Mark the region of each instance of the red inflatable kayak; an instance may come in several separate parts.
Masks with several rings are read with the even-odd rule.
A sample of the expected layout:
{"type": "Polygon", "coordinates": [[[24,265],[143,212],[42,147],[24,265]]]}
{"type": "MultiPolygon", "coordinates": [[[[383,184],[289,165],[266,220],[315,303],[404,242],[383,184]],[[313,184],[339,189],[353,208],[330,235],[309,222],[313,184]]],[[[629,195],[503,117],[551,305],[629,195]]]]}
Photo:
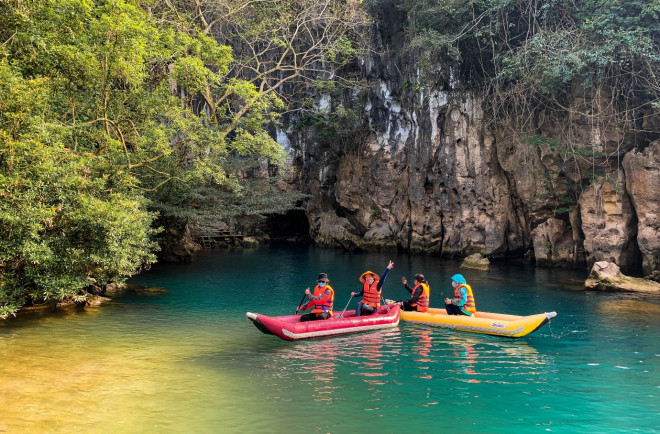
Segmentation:
{"type": "Polygon", "coordinates": [[[401,307],[397,306],[381,306],[377,314],[356,317],[354,311],[344,313],[343,318],[339,318],[339,314],[335,312],[335,316],[330,319],[305,322],[300,322],[300,315],[292,315],[273,317],[247,312],[245,316],[260,330],[266,334],[272,334],[282,339],[289,341],[330,336],[342,334],[368,331],[398,326],[401,307]]]}

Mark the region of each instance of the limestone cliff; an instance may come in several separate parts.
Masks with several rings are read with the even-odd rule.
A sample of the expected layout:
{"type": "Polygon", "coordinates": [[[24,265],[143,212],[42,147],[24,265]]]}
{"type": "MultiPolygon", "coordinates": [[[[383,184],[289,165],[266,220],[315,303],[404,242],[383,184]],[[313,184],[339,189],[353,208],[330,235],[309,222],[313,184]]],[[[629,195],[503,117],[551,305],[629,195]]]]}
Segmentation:
{"type": "MultiPolygon", "coordinates": [[[[357,109],[368,123],[368,134],[362,144],[347,152],[323,147],[307,137],[295,145],[299,187],[311,196],[305,205],[312,238],[318,245],[367,250],[393,249],[460,258],[476,252],[490,258],[526,256],[540,265],[589,265],[601,260],[616,262],[623,271],[650,275],[660,270],[660,143],[619,134],[615,128],[605,130],[577,113],[584,113],[585,91],[567,113],[540,113],[524,129],[495,127],[483,110],[490,102],[482,95],[465,92],[451,78],[442,85],[421,82],[413,59],[391,52],[362,61],[362,73],[369,86],[362,103],[353,97],[344,97],[339,103],[357,109]],[[561,136],[572,144],[572,154],[560,151],[549,138],[561,136]],[[597,153],[606,157],[579,158],[586,152],[597,153]],[[523,131],[536,131],[531,139],[523,131]]],[[[660,137],[660,131],[651,131],[651,136],[660,137]]]]}

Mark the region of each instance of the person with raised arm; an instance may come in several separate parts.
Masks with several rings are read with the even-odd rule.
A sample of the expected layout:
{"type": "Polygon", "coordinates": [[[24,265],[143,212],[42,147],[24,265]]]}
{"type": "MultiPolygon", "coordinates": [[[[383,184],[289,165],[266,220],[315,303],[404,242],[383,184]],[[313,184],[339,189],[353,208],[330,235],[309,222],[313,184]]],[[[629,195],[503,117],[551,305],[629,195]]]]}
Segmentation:
{"type": "Polygon", "coordinates": [[[358,297],[363,296],[362,301],[358,302],[355,316],[358,317],[362,315],[370,315],[376,312],[380,306],[381,302],[381,291],[387,275],[394,265],[394,263],[390,260],[388,265],[380,277],[375,273],[371,271],[367,271],[362,274],[359,279],[363,284],[362,290],[358,292],[351,292],[351,297],[358,297]]]}
{"type": "Polygon", "coordinates": [[[425,279],[423,274],[419,273],[414,275],[415,285],[412,289],[407,283],[407,279],[403,276],[401,280],[406,290],[411,293],[411,297],[407,300],[400,302],[401,306],[404,311],[414,311],[425,312],[428,310],[430,297],[430,288],[428,283],[425,279]]]}

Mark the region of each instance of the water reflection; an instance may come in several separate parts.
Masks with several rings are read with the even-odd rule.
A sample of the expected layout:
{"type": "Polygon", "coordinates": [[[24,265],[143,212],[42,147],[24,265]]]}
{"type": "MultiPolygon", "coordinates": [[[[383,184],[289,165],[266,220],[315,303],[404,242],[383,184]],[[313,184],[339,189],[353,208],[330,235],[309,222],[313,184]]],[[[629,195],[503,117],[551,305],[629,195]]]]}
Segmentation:
{"type": "MultiPolygon", "coordinates": [[[[345,387],[348,376],[357,376],[361,382],[368,385],[367,390],[387,384],[392,368],[390,363],[400,350],[401,334],[397,328],[378,332],[352,335],[334,338],[313,340],[295,343],[291,346],[283,347],[271,355],[272,359],[266,366],[271,367],[288,366],[287,370],[278,369],[275,375],[282,377],[299,376],[302,381],[313,386],[314,401],[331,403],[335,393],[345,387]]],[[[350,380],[351,387],[356,384],[350,380]]]]}
{"type": "Polygon", "coordinates": [[[420,357],[413,359],[417,364],[417,368],[423,371],[423,373],[416,376],[419,378],[424,379],[432,379],[433,377],[430,372],[430,364],[432,363],[432,359],[430,358],[432,349],[432,337],[431,339],[432,329],[421,329],[415,333],[417,340],[413,347],[413,351],[420,357]]]}
{"type": "Polygon", "coordinates": [[[476,335],[454,334],[446,338],[446,342],[451,348],[448,355],[451,359],[451,371],[457,381],[467,383],[498,383],[502,384],[523,383],[536,380],[540,374],[547,374],[550,358],[539,353],[535,348],[525,341],[502,341],[476,335]]]}
{"type": "Polygon", "coordinates": [[[460,370],[462,374],[465,374],[468,383],[480,383],[476,378],[477,373],[474,368],[478,354],[475,350],[474,346],[468,344],[464,344],[460,347],[454,347],[454,354],[458,361],[460,366],[462,365],[460,370]]]}
{"type": "Polygon", "coordinates": [[[383,366],[384,362],[380,351],[383,346],[382,337],[378,334],[368,334],[360,337],[360,346],[359,355],[362,359],[361,366],[358,367],[356,374],[364,377],[363,381],[371,385],[381,385],[386,384],[379,378],[388,375],[383,370],[383,366]]]}
{"type": "Polygon", "coordinates": [[[302,372],[308,374],[310,380],[314,385],[315,394],[314,401],[332,403],[333,393],[337,388],[335,384],[337,363],[336,364],[337,352],[337,345],[331,343],[324,345],[322,343],[314,346],[322,348],[312,348],[310,356],[306,358],[310,363],[302,366],[302,372]]]}
{"type": "Polygon", "coordinates": [[[598,304],[598,311],[604,318],[609,320],[630,321],[631,318],[639,322],[649,322],[660,323],[660,305],[644,300],[625,299],[621,300],[611,300],[603,301],[598,304]]]}
{"type": "Polygon", "coordinates": [[[329,404],[333,402],[333,394],[339,386],[336,385],[336,376],[337,362],[342,356],[342,340],[322,339],[293,344],[293,346],[283,348],[274,354],[273,367],[288,366],[294,368],[294,373],[301,376],[301,380],[312,385],[314,401],[325,402],[329,404]]]}
{"type": "Polygon", "coordinates": [[[370,402],[378,401],[381,393],[400,383],[405,376],[429,383],[428,387],[436,387],[439,379],[446,385],[457,384],[529,384],[543,382],[542,378],[553,371],[554,359],[538,352],[530,343],[521,340],[511,341],[482,336],[443,331],[435,328],[409,327],[404,327],[381,332],[302,342],[280,348],[266,365],[274,368],[275,375],[290,381],[295,377],[312,388],[313,399],[318,402],[331,403],[349,389],[361,388],[358,384],[364,384],[370,402]]]}

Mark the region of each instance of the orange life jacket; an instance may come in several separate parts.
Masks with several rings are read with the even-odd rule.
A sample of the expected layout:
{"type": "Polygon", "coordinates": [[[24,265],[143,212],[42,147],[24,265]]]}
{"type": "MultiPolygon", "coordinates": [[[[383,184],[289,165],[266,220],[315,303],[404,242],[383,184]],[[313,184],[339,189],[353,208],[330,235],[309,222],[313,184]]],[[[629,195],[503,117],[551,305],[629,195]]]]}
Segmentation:
{"type": "Polygon", "coordinates": [[[476,307],[474,299],[472,290],[470,286],[466,284],[459,284],[455,289],[455,297],[460,299],[461,297],[458,290],[462,287],[465,287],[467,291],[467,300],[465,304],[461,307],[463,311],[468,312],[473,315],[476,313],[476,307]]]}
{"type": "Polygon", "coordinates": [[[326,313],[330,316],[332,316],[333,310],[334,294],[334,290],[330,285],[326,284],[323,288],[318,285],[314,288],[313,296],[317,297],[321,296],[328,290],[330,290],[330,294],[320,299],[316,300],[311,300],[310,303],[313,304],[313,310],[310,312],[318,314],[322,313],[326,313]]]}
{"type": "Polygon", "coordinates": [[[381,302],[380,292],[377,288],[379,280],[380,279],[376,276],[371,286],[367,281],[366,277],[362,278],[363,282],[363,303],[376,309],[380,308],[380,300],[381,302]]]}
{"type": "Polygon", "coordinates": [[[413,289],[413,295],[419,286],[422,286],[422,293],[418,299],[417,303],[410,305],[417,308],[415,309],[420,312],[424,312],[428,310],[430,294],[430,287],[425,283],[418,283],[413,289]]]}

